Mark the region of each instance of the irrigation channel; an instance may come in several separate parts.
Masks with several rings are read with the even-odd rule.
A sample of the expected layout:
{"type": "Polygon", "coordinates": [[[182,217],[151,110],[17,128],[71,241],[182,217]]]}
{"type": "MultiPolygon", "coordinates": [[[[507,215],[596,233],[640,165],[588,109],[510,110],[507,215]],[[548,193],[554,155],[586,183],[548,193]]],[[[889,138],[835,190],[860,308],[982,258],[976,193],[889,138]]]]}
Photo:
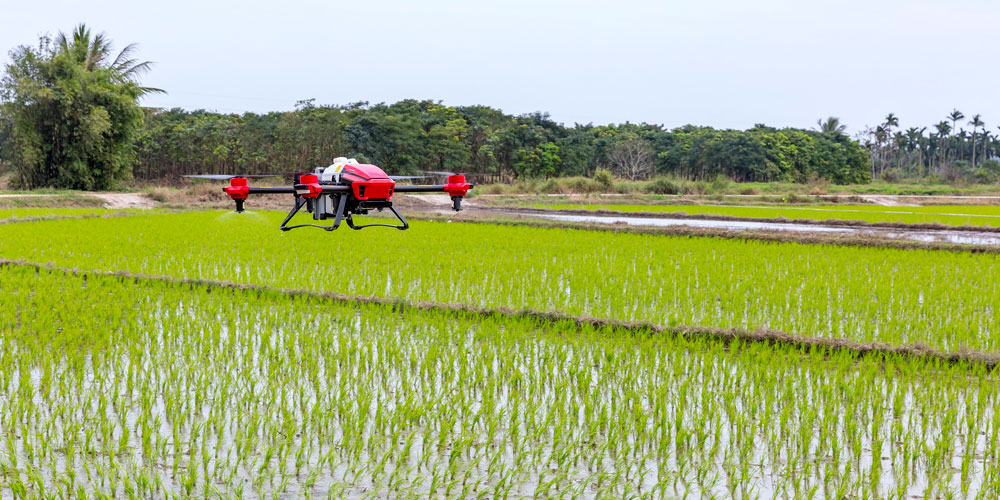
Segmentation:
{"type": "Polygon", "coordinates": [[[899,227],[855,226],[795,222],[723,220],[704,218],[688,218],[634,214],[624,215],[599,215],[572,213],[550,210],[510,208],[494,211],[499,214],[516,214],[525,216],[558,221],[586,223],[623,224],[634,226],[652,226],[659,227],[682,226],[698,228],[741,231],[784,231],[802,233],[828,233],[851,234],[934,243],[948,243],[977,245],[1000,246],[1000,233],[993,231],[983,231],[948,229],[907,229],[899,227]]]}

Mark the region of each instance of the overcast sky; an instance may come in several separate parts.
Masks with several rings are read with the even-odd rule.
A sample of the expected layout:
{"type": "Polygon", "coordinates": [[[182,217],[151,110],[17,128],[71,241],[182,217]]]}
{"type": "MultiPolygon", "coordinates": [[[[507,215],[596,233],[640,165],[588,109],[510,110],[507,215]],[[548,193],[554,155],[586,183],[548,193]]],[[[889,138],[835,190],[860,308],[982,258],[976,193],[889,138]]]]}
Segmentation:
{"type": "Polygon", "coordinates": [[[293,109],[295,101],[315,97],[317,104],[344,104],[358,101],[391,102],[407,98],[442,100],[447,105],[485,104],[515,114],[543,110],[564,124],[646,122],[674,127],[688,123],[726,128],[746,128],[758,124],[812,128],[819,117],[838,116],[852,131],[879,123],[888,111],[897,113],[902,127],[932,125],[956,107],[969,117],[980,112],[990,129],[1000,125],[1000,99],[996,98],[1000,73],[1000,2],[973,0],[929,1],[869,0],[547,1],[404,0],[394,1],[245,0],[240,2],[177,0],[166,2],[48,0],[7,4],[0,11],[0,47],[4,52],[18,45],[34,43],[40,34],[71,30],[79,21],[108,34],[120,47],[129,42],[140,43],[140,57],[157,63],[143,83],[168,90],[168,95],[146,98],[144,105],[237,112],[293,109]]]}

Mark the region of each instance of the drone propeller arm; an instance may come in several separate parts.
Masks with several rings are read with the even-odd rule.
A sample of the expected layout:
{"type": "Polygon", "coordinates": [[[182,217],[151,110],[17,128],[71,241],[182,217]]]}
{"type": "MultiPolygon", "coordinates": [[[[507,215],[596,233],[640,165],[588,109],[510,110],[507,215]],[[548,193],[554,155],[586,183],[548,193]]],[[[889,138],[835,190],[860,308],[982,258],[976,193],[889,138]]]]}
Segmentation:
{"type": "Polygon", "coordinates": [[[450,194],[453,204],[453,210],[457,211],[461,211],[461,202],[468,189],[472,188],[473,184],[465,184],[466,188],[455,189],[455,185],[449,184],[447,185],[399,185],[395,186],[395,193],[437,193],[444,192],[450,194]]]}
{"type": "Polygon", "coordinates": [[[253,187],[249,186],[246,178],[230,178],[230,185],[222,189],[235,203],[237,212],[243,212],[246,199],[252,194],[291,194],[295,195],[297,202],[304,191],[308,193],[307,197],[314,198],[320,194],[347,193],[351,189],[347,186],[335,186],[321,185],[317,183],[305,184],[297,184],[293,186],[277,187],[253,187]]]}
{"type": "Polygon", "coordinates": [[[249,194],[294,194],[295,192],[294,187],[288,186],[290,187],[250,187],[248,193],[249,194]]]}
{"type": "MultiPolygon", "coordinates": [[[[249,194],[295,194],[297,189],[293,186],[289,186],[287,187],[250,187],[248,193],[249,194]]],[[[349,192],[350,188],[347,186],[335,185],[337,186],[327,185],[322,185],[322,194],[343,193],[349,192]]]]}
{"type": "Polygon", "coordinates": [[[453,203],[453,210],[460,211],[462,198],[467,194],[468,190],[473,188],[473,185],[466,182],[464,175],[458,174],[453,174],[448,177],[448,184],[438,185],[399,185],[395,186],[395,192],[445,192],[449,194],[453,203]]]}
{"type": "Polygon", "coordinates": [[[394,192],[401,193],[409,192],[410,193],[422,193],[445,192],[445,185],[399,185],[397,184],[394,189],[394,192]]]}

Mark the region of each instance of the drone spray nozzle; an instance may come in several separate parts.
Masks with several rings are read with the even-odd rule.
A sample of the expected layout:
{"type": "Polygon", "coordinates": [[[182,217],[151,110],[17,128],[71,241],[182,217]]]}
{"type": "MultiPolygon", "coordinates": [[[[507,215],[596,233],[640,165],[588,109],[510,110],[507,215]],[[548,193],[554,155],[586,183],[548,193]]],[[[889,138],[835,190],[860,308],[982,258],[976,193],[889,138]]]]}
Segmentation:
{"type": "Polygon", "coordinates": [[[244,212],[244,204],[249,194],[249,188],[247,178],[241,177],[235,177],[230,179],[230,185],[223,188],[223,191],[235,201],[237,213],[244,212]]]}
{"type": "Polygon", "coordinates": [[[444,190],[450,195],[453,202],[453,211],[461,211],[461,202],[463,197],[465,196],[472,185],[467,183],[464,175],[460,174],[453,174],[448,177],[448,184],[444,185],[444,190]]]}

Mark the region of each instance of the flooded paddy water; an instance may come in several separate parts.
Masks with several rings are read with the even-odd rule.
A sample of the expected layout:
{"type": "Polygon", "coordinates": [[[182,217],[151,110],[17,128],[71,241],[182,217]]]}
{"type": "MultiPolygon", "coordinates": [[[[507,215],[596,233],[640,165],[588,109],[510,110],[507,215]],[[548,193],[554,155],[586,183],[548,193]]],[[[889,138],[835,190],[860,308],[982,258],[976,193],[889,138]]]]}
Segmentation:
{"type": "Polygon", "coordinates": [[[0,230],[0,256],[65,266],[63,270],[6,261],[0,273],[0,499],[49,497],[192,498],[766,498],[995,498],[1000,490],[1000,378],[985,365],[893,353],[862,356],[846,351],[681,336],[572,320],[584,317],[741,328],[775,328],[797,335],[933,346],[943,352],[997,352],[997,260],[995,255],[773,244],[732,239],[686,238],[534,227],[416,221],[412,231],[324,233],[319,259],[314,232],[277,233],[276,214],[265,212],[244,217],[208,212],[122,218],[9,224],[0,230]],[[494,315],[436,307],[435,303],[505,309],[494,315]],[[559,319],[512,314],[526,308],[575,315],[559,319]],[[328,255],[357,258],[350,280],[328,255]],[[429,303],[423,310],[392,303],[429,303]]]}
{"type": "Polygon", "coordinates": [[[557,221],[663,227],[679,226],[737,231],[784,231],[796,233],[831,233],[869,235],[879,237],[926,242],[948,243],[995,246],[1000,244],[1000,233],[986,231],[980,232],[961,230],[940,230],[885,228],[866,226],[853,227],[837,225],[807,224],[797,223],[699,219],[660,217],[646,217],[624,216],[563,214],[554,211],[540,212],[526,212],[516,211],[519,215],[557,221]]]}
{"type": "Polygon", "coordinates": [[[151,498],[195,497],[252,498],[521,498],[719,498],[888,497],[988,496],[997,489],[1000,388],[995,375],[973,367],[907,359],[874,359],[753,344],[724,346],[707,340],[644,336],[605,328],[582,328],[572,322],[546,323],[523,318],[485,318],[448,311],[398,311],[388,306],[353,304],[248,291],[39,270],[26,266],[0,270],[0,281],[12,298],[0,310],[0,326],[21,317],[19,330],[5,332],[0,357],[0,460],[5,476],[0,498],[19,498],[32,493],[151,498]],[[47,296],[69,294],[82,300],[44,317],[47,296]],[[114,317],[114,328],[94,329],[114,317]]]}

